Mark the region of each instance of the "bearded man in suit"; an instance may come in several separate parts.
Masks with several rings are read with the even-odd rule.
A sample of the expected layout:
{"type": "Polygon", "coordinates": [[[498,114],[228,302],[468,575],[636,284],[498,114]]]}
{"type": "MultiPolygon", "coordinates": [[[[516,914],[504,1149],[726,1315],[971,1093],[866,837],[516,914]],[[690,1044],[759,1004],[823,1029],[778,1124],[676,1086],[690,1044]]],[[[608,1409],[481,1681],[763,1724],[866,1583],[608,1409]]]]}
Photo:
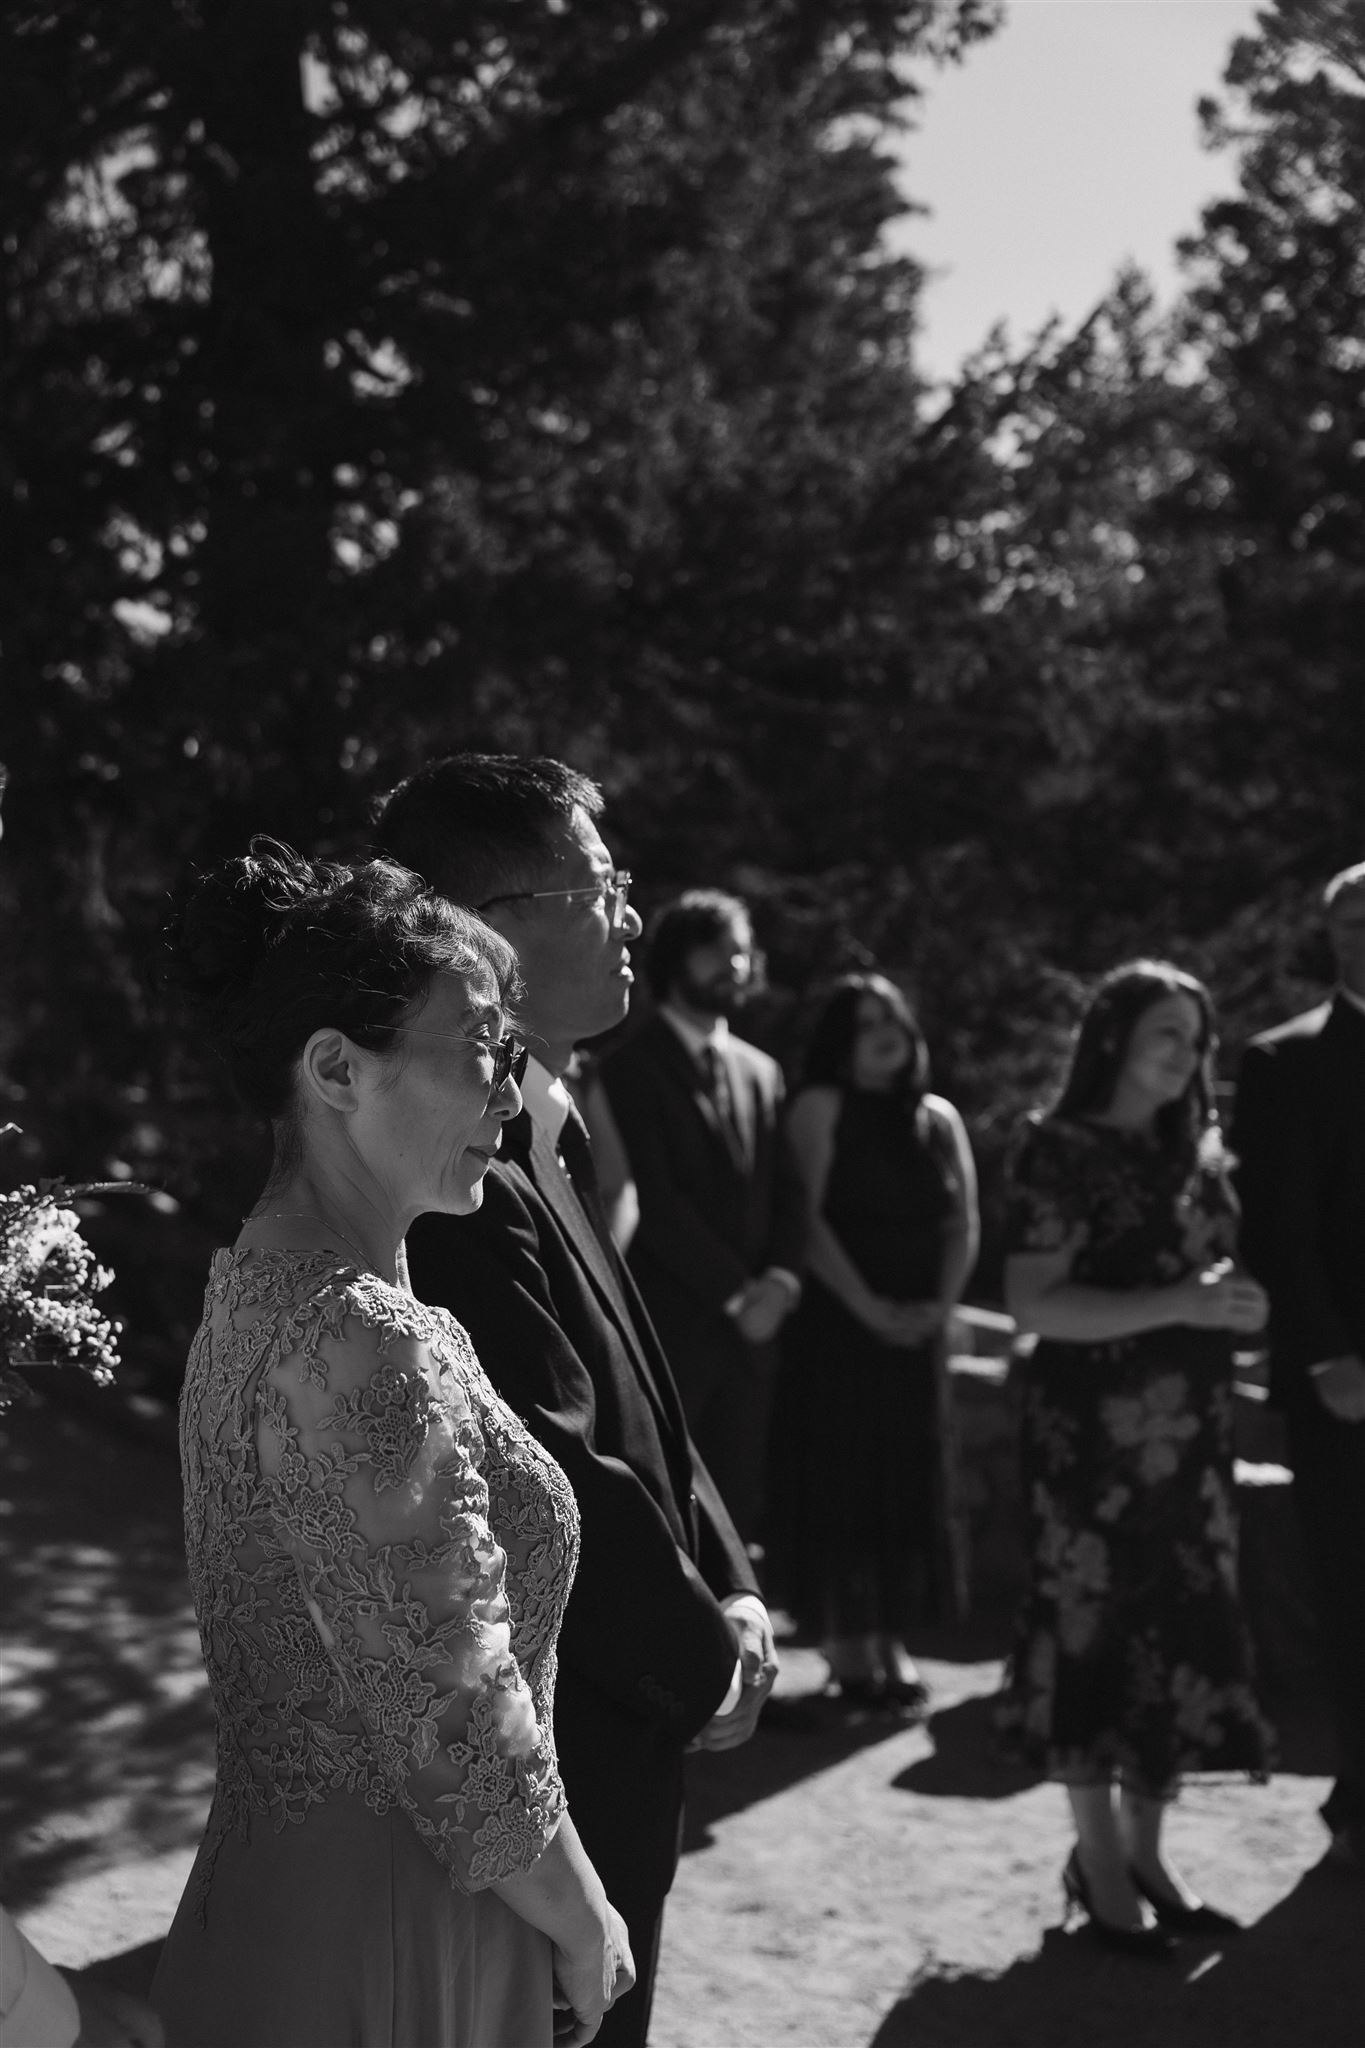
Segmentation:
{"type": "Polygon", "coordinates": [[[684,1750],[731,1747],[749,1737],[777,1669],[771,1626],[742,1545],[691,1442],[665,1355],[607,1230],[585,1130],[561,1081],[577,1045],[620,1022],[630,1002],[629,947],[642,928],[628,901],[629,875],[616,868],[596,824],[603,804],[595,784],[555,759],[463,754],[427,765],[383,800],[378,829],[383,848],[452,900],[476,910],[515,946],[525,987],[516,1022],[533,1053],[521,1085],[525,1110],[503,1129],[502,1155],[485,1177],[482,1207],[470,1217],[424,1216],[407,1238],[411,1281],[418,1298],[448,1308],[468,1331],[490,1380],[568,1475],[580,1507],[582,1554],[561,1630],[553,1725],[571,1814],[605,1888],[628,1926],[638,1981],[606,2016],[596,2040],[605,2048],[644,2048],[664,1904],[680,1851],[684,1750]]]}
{"type": "Polygon", "coordinates": [[[646,967],[658,1012],[602,1065],[602,1081],[628,1155],[638,1195],[639,1221],[630,1245],[630,1263],[675,1373],[693,1436],[743,1537],[754,1544],[761,1529],[767,1432],[777,1361],[775,1337],[798,1299],[808,1226],[807,1201],[781,1126],[783,1083],[778,1063],[729,1028],[751,985],[755,954],[749,914],[743,901],[718,890],[689,890],[661,912],[651,932],[646,967]]]}
{"type": "Polygon", "coordinates": [[[1320,1624],[1339,1739],[1339,1776],[1323,1810],[1338,1856],[1365,1872],[1365,866],[1365,861],[1334,876],[1323,894],[1327,928],[1339,979],[1330,1001],[1252,1040],[1243,1058],[1232,1135],[1243,1214],[1242,1247],[1247,1266],[1267,1289],[1270,1305],[1271,1397],[1285,1409],[1297,1509],[1317,1587],[1320,1624]]]}

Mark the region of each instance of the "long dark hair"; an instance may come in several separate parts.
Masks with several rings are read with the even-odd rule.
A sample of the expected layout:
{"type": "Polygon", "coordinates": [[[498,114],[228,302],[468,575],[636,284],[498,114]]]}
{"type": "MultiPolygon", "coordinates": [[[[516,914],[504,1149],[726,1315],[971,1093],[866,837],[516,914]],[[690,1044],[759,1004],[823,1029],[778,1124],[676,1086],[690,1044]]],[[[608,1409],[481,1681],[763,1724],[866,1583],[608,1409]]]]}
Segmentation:
{"type": "Polygon", "coordinates": [[[881,1001],[906,1034],[910,1051],[905,1066],[895,1078],[890,1093],[901,1100],[912,1114],[918,1109],[930,1079],[928,1048],[914,1012],[901,989],[880,973],[851,973],[837,981],[817,1018],[806,1052],[801,1077],[803,1086],[825,1085],[842,1089],[851,1085],[853,1052],[858,1030],[858,1011],[861,1000],[869,994],[881,1001]]]}
{"type": "Polygon", "coordinates": [[[1166,961],[1143,958],[1122,964],[1106,974],[1095,987],[1073,1043],[1069,1066],[1058,1096],[1047,1115],[1078,1119],[1103,1113],[1111,1106],[1137,1022],[1154,1003],[1178,995],[1195,1002],[1200,1018],[1199,1062],[1183,1095],[1158,1109],[1154,1122],[1158,1139],[1165,1148],[1192,1163],[1204,1134],[1216,1120],[1212,1065],[1216,1043],[1214,1008],[1208,989],[1194,977],[1166,961]]]}

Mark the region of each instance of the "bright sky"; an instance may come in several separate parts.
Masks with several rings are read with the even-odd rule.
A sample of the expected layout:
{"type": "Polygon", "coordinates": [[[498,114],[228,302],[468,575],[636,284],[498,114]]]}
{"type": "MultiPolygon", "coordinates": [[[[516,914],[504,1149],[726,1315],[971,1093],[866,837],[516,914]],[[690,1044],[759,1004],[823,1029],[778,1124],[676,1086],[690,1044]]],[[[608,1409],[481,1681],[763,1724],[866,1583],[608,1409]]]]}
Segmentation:
{"type": "Polygon", "coordinates": [[[1136,260],[1168,299],[1177,284],[1174,241],[1197,227],[1202,204],[1236,188],[1231,155],[1201,148],[1195,106],[1201,95],[1217,94],[1232,41],[1254,27],[1254,0],[1010,0],[997,35],[972,49],[963,65],[919,74],[927,87],[917,130],[903,139],[905,193],[932,211],[897,224],[892,239],[926,264],[931,274],[922,299],[921,366],[932,378],[947,378],[1002,316],[1016,342],[1034,333],[1054,310],[1074,323],[1103,295],[1124,259],[1136,260]]]}

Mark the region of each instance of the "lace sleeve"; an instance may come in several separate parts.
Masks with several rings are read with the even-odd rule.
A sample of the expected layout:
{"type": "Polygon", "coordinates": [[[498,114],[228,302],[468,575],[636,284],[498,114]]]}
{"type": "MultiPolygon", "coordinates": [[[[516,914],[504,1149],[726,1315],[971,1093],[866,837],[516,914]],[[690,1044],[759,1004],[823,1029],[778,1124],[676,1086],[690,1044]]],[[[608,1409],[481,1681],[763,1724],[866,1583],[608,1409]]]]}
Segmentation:
{"type": "Polygon", "coordinates": [[[261,1376],[257,1400],[257,1451],[275,1533],[295,1562],[308,1608],[385,1777],[422,1837],[462,1891],[477,1890],[536,1862],[565,1808],[550,1733],[538,1724],[533,1700],[512,1653],[505,1555],[490,1524],[482,1429],[463,1383],[400,1318],[389,1319],[353,1285],[305,1326],[296,1322],[284,1349],[261,1376]]]}

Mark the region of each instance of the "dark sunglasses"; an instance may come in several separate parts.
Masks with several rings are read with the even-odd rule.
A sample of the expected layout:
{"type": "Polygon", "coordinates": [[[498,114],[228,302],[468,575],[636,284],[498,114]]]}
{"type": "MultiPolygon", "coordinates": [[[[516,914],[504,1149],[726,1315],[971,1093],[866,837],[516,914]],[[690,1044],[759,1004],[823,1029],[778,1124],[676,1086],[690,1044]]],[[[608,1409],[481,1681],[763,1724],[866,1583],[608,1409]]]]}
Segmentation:
{"type": "Polygon", "coordinates": [[[470,1037],[465,1035],[423,1030],[419,1027],[392,1026],[391,1029],[404,1035],[417,1035],[472,1045],[492,1059],[492,1086],[495,1091],[503,1087],[509,1078],[519,1085],[524,1075],[529,1058],[529,1046],[515,1034],[509,1033],[497,1040],[470,1037]]]}

